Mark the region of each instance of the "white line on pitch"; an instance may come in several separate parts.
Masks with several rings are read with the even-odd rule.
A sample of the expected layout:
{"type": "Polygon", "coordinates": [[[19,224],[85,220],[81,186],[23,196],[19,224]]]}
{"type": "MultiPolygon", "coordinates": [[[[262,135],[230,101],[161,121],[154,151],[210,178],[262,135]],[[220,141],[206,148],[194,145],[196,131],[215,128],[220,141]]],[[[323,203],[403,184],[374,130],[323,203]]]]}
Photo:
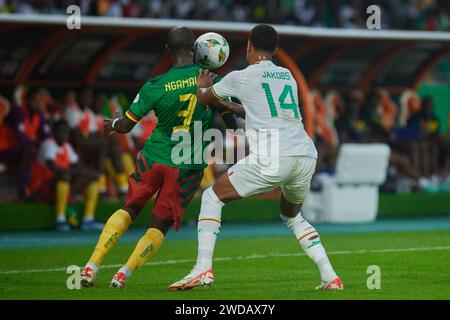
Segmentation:
{"type": "MultiPolygon", "coordinates": [[[[450,250],[450,246],[437,246],[435,247],[427,247],[405,248],[375,249],[346,250],[326,252],[330,255],[364,254],[365,253],[387,253],[404,252],[427,251],[431,251],[450,250]]],[[[272,253],[263,255],[259,254],[255,254],[246,256],[226,257],[220,257],[214,258],[214,261],[250,260],[255,259],[262,259],[274,257],[287,257],[306,256],[302,251],[297,253],[272,253]]],[[[0,271],[1,275],[8,274],[35,273],[46,272],[54,272],[65,271],[66,267],[61,267],[57,268],[39,269],[17,270],[12,270],[0,271]]],[[[185,263],[191,262],[192,263],[196,261],[189,259],[178,259],[176,260],[169,260],[157,261],[146,263],[146,265],[165,265],[185,263]]],[[[100,266],[101,269],[112,268],[117,268],[123,266],[120,264],[111,264],[107,265],[100,266]]]]}

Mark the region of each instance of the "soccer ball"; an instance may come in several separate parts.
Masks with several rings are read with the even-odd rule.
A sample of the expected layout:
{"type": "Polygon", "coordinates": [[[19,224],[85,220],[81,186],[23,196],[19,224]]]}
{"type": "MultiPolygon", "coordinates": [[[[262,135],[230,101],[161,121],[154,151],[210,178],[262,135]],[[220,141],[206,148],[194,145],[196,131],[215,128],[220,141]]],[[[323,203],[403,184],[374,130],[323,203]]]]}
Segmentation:
{"type": "Polygon", "coordinates": [[[213,32],[209,32],[201,35],[197,39],[194,44],[195,50],[195,62],[199,65],[207,69],[212,70],[220,68],[227,60],[229,56],[229,46],[227,41],[222,35],[213,32]]]}

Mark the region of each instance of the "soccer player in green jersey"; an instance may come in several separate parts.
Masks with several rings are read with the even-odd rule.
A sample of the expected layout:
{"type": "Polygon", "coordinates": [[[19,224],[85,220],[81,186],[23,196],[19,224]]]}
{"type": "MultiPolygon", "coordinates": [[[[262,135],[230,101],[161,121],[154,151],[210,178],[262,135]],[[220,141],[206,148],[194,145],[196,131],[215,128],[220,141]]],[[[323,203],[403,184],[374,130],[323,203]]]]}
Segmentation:
{"type": "Polygon", "coordinates": [[[193,158],[199,147],[202,155],[207,144],[195,139],[202,139],[202,135],[192,140],[193,149],[191,153],[183,156],[183,161],[174,161],[172,155],[174,147],[180,142],[172,139],[173,135],[184,133],[193,136],[194,122],[201,123],[203,132],[210,127],[212,112],[207,106],[198,102],[196,94],[197,89],[196,85],[200,67],[193,63],[195,36],[189,28],[177,27],[169,31],[167,48],[171,56],[173,67],[168,71],[146,82],[137,95],[124,117],[106,121],[105,126],[105,134],[118,133],[127,133],[152,109],[158,118],[158,123],[153,133],[146,142],[143,149],[137,156],[137,169],[129,178],[129,185],[124,208],[116,211],[107,221],[92,255],[81,273],[81,282],[84,287],[94,286],[96,273],[105,256],[115,245],[154,194],[159,192],[152,209],[153,215],[146,233],[139,241],[127,262],[116,274],[111,283],[111,287],[123,288],[130,274],[157,252],[171,226],[178,229],[185,209],[198,189],[203,176],[203,170],[207,165],[202,158],[200,162],[193,158]]]}

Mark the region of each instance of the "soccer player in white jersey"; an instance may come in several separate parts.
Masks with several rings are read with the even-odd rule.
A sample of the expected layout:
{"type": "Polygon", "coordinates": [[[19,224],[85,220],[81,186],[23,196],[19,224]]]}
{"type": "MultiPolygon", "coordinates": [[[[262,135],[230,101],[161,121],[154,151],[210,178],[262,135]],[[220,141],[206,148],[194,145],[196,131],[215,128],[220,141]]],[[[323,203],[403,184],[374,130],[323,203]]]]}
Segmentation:
{"type": "Polygon", "coordinates": [[[300,210],[309,190],[310,182],[316,167],[317,152],[313,142],[304,130],[298,104],[297,84],[290,71],[274,64],[271,60],[276,52],[278,44],[278,34],[273,27],[266,25],[258,25],[250,32],[246,57],[249,65],[246,69],[229,73],[220,81],[213,85],[214,75],[207,71],[199,73],[197,94],[199,102],[207,104],[230,97],[239,99],[245,111],[245,126],[250,148],[250,155],[233,166],[203,193],[200,213],[198,220],[198,255],[196,265],[186,277],[170,286],[171,290],[183,290],[214,283],[214,274],[212,268],[212,260],[215,243],[221,224],[221,211],[225,203],[269,191],[281,186],[282,193],[280,201],[281,219],[286,226],[292,230],[306,254],[318,266],[322,283],[315,289],[336,290],[343,289],[343,283],[334,270],[321,243],[319,235],[313,226],[302,217],[300,210]],[[263,132],[269,136],[268,142],[277,142],[277,152],[260,154],[262,143],[254,138],[263,132]],[[271,160],[263,162],[264,158],[271,160]],[[258,161],[251,161],[252,157],[258,161]]]}

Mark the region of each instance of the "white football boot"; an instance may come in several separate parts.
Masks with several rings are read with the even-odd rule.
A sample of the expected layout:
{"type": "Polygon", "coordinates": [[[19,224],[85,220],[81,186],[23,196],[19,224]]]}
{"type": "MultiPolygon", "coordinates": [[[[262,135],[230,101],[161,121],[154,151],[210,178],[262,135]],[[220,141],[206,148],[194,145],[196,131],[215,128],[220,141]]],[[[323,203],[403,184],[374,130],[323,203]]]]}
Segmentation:
{"type": "Polygon", "coordinates": [[[344,288],[344,286],[342,280],[338,277],[333,280],[334,281],[328,282],[326,282],[322,281],[320,285],[316,287],[316,290],[343,290],[344,288]]]}
{"type": "Polygon", "coordinates": [[[91,267],[85,266],[87,267],[84,267],[80,275],[81,277],[81,285],[84,287],[94,287],[96,275],[94,271],[91,267]]]}
{"type": "Polygon", "coordinates": [[[187,290],[202,286],[209,286],[213,284],[214,280],[214,273],[212,269],[204,271],[199,271],[194,268],[188,275],[181,280],[174,283],[169,286],[169,290],[187,290]]]}
{"type": "Polygon", "coordinates": [[[118,288],[120,289],[125,288],[126,283],[127,279],[127,275],[123,272],[120,271],[116,273],[113,278],[110,285],[110,288],[118,288]]]}

